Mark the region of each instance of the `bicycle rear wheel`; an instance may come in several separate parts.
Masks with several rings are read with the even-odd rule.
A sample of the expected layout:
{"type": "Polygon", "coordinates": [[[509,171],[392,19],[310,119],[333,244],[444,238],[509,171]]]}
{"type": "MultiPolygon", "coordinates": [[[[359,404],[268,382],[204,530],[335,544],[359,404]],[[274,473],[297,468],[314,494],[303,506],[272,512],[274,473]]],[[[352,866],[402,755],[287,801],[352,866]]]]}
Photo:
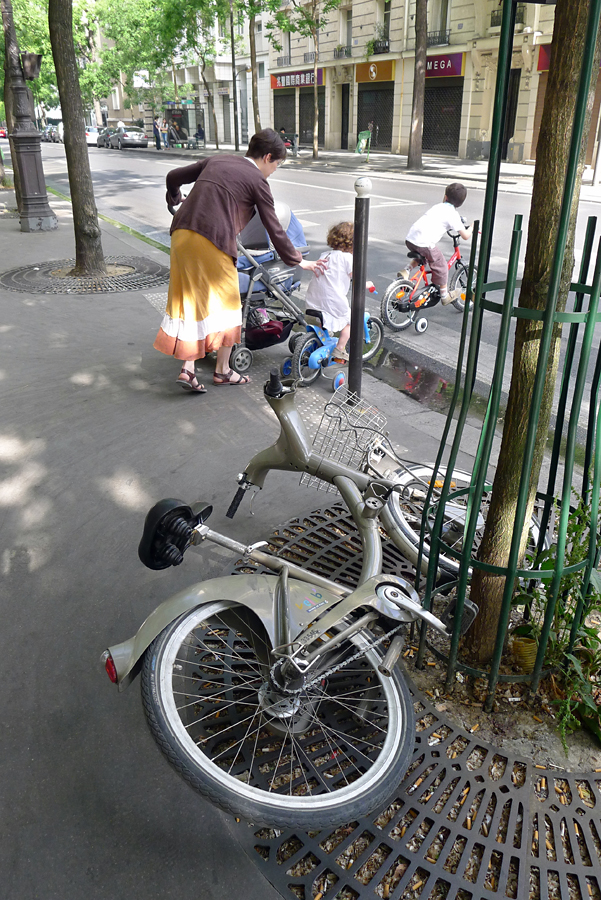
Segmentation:
{"type": "Polygon", "coordinates": [[[394,331],[400,332],[409,327],[413,320],[413,314],[409,307],[409,298],[415,286],[413,282],[402,279],[397,279],[388,286],[382,299],[380,311],[383,322],[394,331]]]}
{"type": "Polygon", "coordinates": [[[414,742],[414,711],[409,691],[398,668],[389,679],[377,671],[384,652],[371,646],[371,632],[360,632],[338,647],[323,664],[323,675],[315,684],[288,696],[274,698],[269,641],[261,625],[250,621],[247,609],[219,601],[185,613],[162,632],[147,651],[142,672],[142,698],[151,732],[168,760],[192,787],[223,809],[258,824],[309,829],[339,825],[367,814],[390,797],[402,778],[412,753],[414,742]],[[329,675],[328,668],[363,649],[365,655],[329,675]]]}

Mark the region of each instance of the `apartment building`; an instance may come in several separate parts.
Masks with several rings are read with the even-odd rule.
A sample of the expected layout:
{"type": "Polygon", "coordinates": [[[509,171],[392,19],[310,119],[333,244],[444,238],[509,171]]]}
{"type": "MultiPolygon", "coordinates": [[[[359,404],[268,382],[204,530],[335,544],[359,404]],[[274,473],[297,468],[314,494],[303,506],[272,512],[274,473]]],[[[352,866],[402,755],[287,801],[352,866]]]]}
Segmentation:
{"type": "MultiPolygon", "coordinates": [[[[283,32],[280,41],[284,50],[270,52],[272,125],[298,134],[301,145],[312,145],[314,63],[316,51],[319,100],[319,144],[326,149],[354,149],[359,131],[371,129],[373,150],[407,153],[411,122],[415,36],[415,0],[354,0],[330,14],[316,48],[305,38],[283,32]]],[[[489,149],[502,10],[499,0],[430,0],[428,7],[428,40],[423,151],[467,158],[487,158],[489,149]]],[[[517,3],[508,106],[503,141],[503,158],[516,162],[534,159],[546,86],[553,21],[553,6],[517,3]]],[[[597,92],[587,162],[593,160],[601,96],[597,92]]]]}

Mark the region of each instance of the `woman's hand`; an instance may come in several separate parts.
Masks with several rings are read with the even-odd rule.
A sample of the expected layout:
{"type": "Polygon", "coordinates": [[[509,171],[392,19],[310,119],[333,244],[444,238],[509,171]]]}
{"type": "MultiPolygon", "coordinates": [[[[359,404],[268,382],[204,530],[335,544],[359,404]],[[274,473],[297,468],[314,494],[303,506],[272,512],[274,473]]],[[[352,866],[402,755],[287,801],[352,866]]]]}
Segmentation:
{"type": "Polygon", "coordinates": [[[321,259],[315,261],[305,260],[304,259],[298,264],[301,269],[312,271],[317,277],[327,270],[327,260],[321,259]]]}

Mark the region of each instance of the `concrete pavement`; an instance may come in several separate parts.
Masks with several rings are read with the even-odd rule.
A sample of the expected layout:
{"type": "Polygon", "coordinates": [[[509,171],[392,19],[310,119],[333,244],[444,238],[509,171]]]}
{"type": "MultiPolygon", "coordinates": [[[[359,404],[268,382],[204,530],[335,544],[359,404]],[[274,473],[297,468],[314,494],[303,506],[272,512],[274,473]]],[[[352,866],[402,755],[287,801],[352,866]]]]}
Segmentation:
{"type": "MultiPolygon", "coordinates": [[[[200,897],[204,900],[227,900],[243,891],[247,900],[275,900],[277,895],[235,844],[236,825],[195,794],[165,763],[146,729],[137,683],[120,696],[98,665],[104,647],[131,635],[154,607],[186,584],[222,573],[233,560],[218,549],[189,553],[181,567],[156,574],[138,563],[137,547],[146,510],[160,497],[210,500],[216,509],[210,524],[245,542],[262,538],[277,524],[324,504],[324,495],[299,486],[296,478],[275,473],[254,503],[254,518],[244,506],[232,524],[224,515],[235,488],[235,477],[253,453],[277,435],[276,421],[261,396],[267,370],[286,354],[280,346],[258,354],[249,387],[225,391],[211,384],[211,361],[200,363],[209,393],[189,396],[175,384],[179,365],[151,348],[161,318],[150,291],[87,295],[17,293],[0,288],[0,399],[0,505],[1,509],[0,590],[3,611],[0,663],[4,697],[0,743],[3,765],[3,812],[0,828],[0,894],[7,900],[75,900],[200,897]]],[[[1,270],[75,256],[71,204],[51,197],[60,228],[50,233],[20,234],[12,192],[0,191],[1,270]]],[[[390,437],[409,459],[432,459],[445,418],[366,375],[363,392],[388,416],[390,437]]],[[[104,254],[166,258],[165,253],[103,221],[104,254]]],[[[307,417],[315,426],[330,395],[325,382],[301,393],[307,417]]],[[[461,464],[468,467],[478,434],[470,430],[461,464]]]]}

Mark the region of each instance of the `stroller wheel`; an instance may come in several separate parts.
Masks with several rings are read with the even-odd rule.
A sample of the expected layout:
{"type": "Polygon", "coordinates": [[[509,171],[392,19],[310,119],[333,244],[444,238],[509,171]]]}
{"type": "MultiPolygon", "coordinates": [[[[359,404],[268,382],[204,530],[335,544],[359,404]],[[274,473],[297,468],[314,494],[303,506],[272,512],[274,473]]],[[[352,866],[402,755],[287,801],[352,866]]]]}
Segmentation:
{"type": "Polygon", "coordinates": [[[245,347],[238,346],[233,349],[230,356],[229,364],[232,369],[239,373],[244,373],[251,367],[253,358],[252,351],[245,347]]]}
{"type": "Polygon", "coordinates": [[[292,358],[287,356],[282,362],[280,368],[280,372],[283,377],[290,377],[292,374],[292,358]]]}

